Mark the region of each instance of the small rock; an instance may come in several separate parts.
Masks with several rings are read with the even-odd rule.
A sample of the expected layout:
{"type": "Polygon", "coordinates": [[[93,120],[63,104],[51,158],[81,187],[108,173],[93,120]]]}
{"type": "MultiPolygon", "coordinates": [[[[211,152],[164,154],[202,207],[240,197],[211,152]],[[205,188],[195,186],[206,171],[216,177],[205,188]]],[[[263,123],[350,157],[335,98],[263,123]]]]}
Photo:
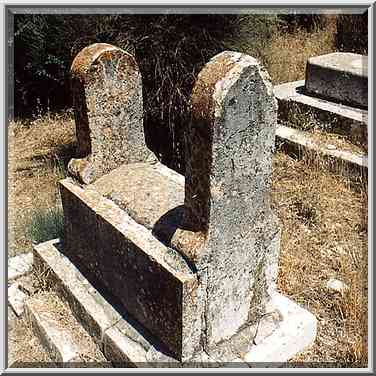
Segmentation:
{"type": "Polygon", "coordinates": [[[327,147],[328,150],[333,150],[337,149],[335,145],[331,144],[328,144],[327,147]]]}
{"type": "Polygon", "coordinates": [[[349,288],[346,284],[339,280],[331,278],[331,279],[328,280],[326,286],[329,290],[333,290],[337,292],[343,293],[344,292],[349,288]]]}
{"type": "Polygon", "coordinates": [[[8,264],[8,281],[14,280],[15,279],[30,272],[32,266],[33,260],[33,256],[32,252],[28,252],[30,253],[20,254],[9,259],[8,264]]]}

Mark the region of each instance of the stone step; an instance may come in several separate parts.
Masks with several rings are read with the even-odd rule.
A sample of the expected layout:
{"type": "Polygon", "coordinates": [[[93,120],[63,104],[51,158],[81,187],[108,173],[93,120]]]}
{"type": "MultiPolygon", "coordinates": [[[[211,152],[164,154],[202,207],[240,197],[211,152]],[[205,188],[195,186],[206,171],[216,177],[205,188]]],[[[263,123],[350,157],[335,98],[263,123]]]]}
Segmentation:
{"type": "Polygon", "coordinates": [[[25,306],[26,317],[30,324],[34,333],[38,338],[48,353],[53,363],[63,367],[80,367],[83,363],[88,364],[93,364],[96,366],[107,367],[111,364],[105,358],[99,348],[88,334],[79,323],[75,320],[68,307],[59,298],[54,292],[44,292],[36,295],[27,300],[25,306]]]}
{"type": "Polygon", "coordinates": [[[147,359],[147,351],[155,346],[146,339],[147,335],[128,317],[121,316],[117,311],[91,284],[71,262],[58,249],[60,242],[56,239],[34,246],[34,267],[40,270],[47,271],[47,275],[58,295],[67,303],[75,317],[93,338],[107,359],[113,363],[124,367],[145,366],[147,359]]]}
{"type": "Polygon", "coordinates": [[[201,352],[187,362],[183,363],[171,356],[161,344],[130,317],[124,315],[120,316],[114,305],[107,300],[103,296],[60,251],[60,242],[58,238],[50,241],[34,246],[34,267],[40,270],[44,270],[54,289],[62,299],[70,307],[70,311],[93,338],[106,358],[113,366],[122,368],[131,367],[171,367],[175,368],[188,367],[254,367],[267,361],[272,368],[276,361],[286,361],[289,357],[311,345],[315,338],[317,321],[313,315],[289,299],[277,293],[274,298],[276,306],[283,316],[284,320],[279,328],[271,335],[252,347],[250,352],[226,361],[209,356],[205,352],[201,352]],[[269,356],[265,356],[264,349],[268,349],[269,356]]]}
{"type": "Polygon", "coordinates": [[[305,123],[313,121],[321,128],[325,131],[334,132],[347,137],[349,141],[361,146],[367,148],[368,138],[368,111],[316,97],[307,94],[305,90],[305,80],[289,82],[274,87],[274,93],[278,102],[278,118],[280,122],[290,122],[295,124],[297,128],[304,128],[305,123]]]}
{"type": "Polygon", "coordinates": [[[368,171],[368,155],[360,151],[356,152],[342,149],[325,140],[326,139],[320,140],[320,137],[316,135],[314,136],[308,132],[284,126],[285,125],[278,125],[276,129],[276,140],[280,143],[283,150],[288,153],[300,156],[310,152],[320,156],[322,160],[327,162],[327,166],[330,170],[345,176],[352,177],[367,177],[368,171]]]}

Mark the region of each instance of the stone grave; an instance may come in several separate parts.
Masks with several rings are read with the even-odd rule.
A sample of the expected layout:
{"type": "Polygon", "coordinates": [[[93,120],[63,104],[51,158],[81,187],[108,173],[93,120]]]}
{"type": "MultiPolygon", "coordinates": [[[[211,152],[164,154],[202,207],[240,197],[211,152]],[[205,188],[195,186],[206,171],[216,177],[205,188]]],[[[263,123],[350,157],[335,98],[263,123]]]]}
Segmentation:
{"type": "MultiPolygon", "coordinates": [[[[186,177],[181,175],[157,162],[146,147],[142,130],[142,103],[139,79],[128,82],[126,77],[140,77],[136,62],[123,52],[110,46],[94,45],[82,50],[86,63],[82,81],[86,97],[76,99],[77,132],[88,145],[98,145],[80,155],[90,164],[94,172],[88,180],[73,170],[73,178],[62,179],[60,187],[65,223],[64,238],[36,246],[33,254],[38,265],[45,264],[57,277],[60,263],[66,268],[56,280],[65,285],[63,294],[67,298],[68,274],[92,286],[102,298],[102,305],[114,310],[117,319],[96,334],[99,341],[103,341],[105,354],[109,360],[133,363],[138,366],[185,365],[204,361],[205,365],[239,362],[246,366],[259,362],[284,362],[314,342],[316,332],[316,319],[310,313],[278,293],[276,286],[280,233],[278,221],[270,206],[270,190],[277,110],[277,106],[269,76],[254,58],[243,54],[227,51],[212,58],[198,75],[191,97],[191,122],[186,134],[186,177]],[[96,87],[106,88],[101,101],[95,102],[96,87]],[[96,66],[102,67],[90,80],[84,77],[96,66]],[[110,138],[102,138],[101,132],[111,134],[110,138]],[[89,120],[80,124],[86,113],[89,120]],[[119,156],[113,159],[103,157],[113,155],[119,156]],[[112,109],[105,115],[104,108],[112,109]]],[[[83,318],[84,305],[82,292],[77,292],[72,305],[73,314],[83,318]]],[[[89,329],[93,327],[93,314],[86,324],[89,329]]]]}
{"type": "Polygon", "coordinates": [[[351,175],[367,174],[368,162],[367,150],[368,149],[368,57],[353,53],[338,52],[309,58],[306,67],[306,79],[282,84],[275,87],[274,91],[278,102],[278,117],[280,124],[277,128],[277,138],[292,146],[296,145],[300,148],[310,149],[338,162],[351,172],[351,175]],[[339,136],[343,145],[336,146],[323,140],[319,145],[308,133],[304,132],[305,122],[312,123],[312,119],[323,132],[339,136]],[[294,123],[295,127],[285,126],[284,122],[294,123]]]}

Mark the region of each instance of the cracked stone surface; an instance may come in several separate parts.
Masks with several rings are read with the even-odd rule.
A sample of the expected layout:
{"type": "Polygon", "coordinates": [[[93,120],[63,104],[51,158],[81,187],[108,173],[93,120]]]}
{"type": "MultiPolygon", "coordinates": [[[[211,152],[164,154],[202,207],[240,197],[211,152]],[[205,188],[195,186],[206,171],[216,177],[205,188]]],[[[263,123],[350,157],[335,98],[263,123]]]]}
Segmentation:
{"type": "Polygon", "coordinates": [[[141,162],[153,157],[153,153],[146,147],[143,131],[143,111],[141,75],[134,57],[121,49],[105,43],[96,43],[83,49],[74,59],[71,68],[72,89],[75,113],[76,130],[78,145],[76,158],[71,160],[68,167],[70,173],[83,183],[87,184],[106,173],[124,163],[141,162]]]}
{"type": "Polygon", "coordinates": [[[25,302],[28,297],[28,295],[19,288],[21,286],[16,282],[12,284],[11,284],[8,289],[8,302],[18,317],[22,315],[24,311],[24,306],[25,302]]]}
{"type": "MultiPolygon", "coordinates": [[[[275,293],[278,268],[280,233],[278,221],[270,206],[270,188],[277,116],[277,105],[269,75],[253,57],[239,53],[227,51],[216,56],[202,69],[196,81],[191,97],[192,117],[187,132],[186,179],[155,162],[131,163],[114,167],[110,173],[101,175],[93,184],[81,186],[71,179],[60,181],[60,187],[65,219],[64,244],[58,246],[88,279],[101,286],[118,300],[121,314],[128,313],[165,347],[166,351],[154,346],[146,348],[143,343],[129,336],[121,340],[124,330],[114,325],[104,331],[108,351],[123,361],[121,352],[135,342],[130,358],[169,363],[169,357],[186,362],[203,353],[216,361],[231,361],[249,352],[254,344],[258,346],[278,331],[281,319],[277,314],[272,297],[275,293]],[[123,344],[115,350],[116,337],[123,344]]],[[[103,61],[97,70],[105,72],[108,62],[103,61]]],[[[117,57],[105,52],[106,59],[117,61],[117,57]]],[[[101,127],[98,132],[105,132],[101,127]]]]}

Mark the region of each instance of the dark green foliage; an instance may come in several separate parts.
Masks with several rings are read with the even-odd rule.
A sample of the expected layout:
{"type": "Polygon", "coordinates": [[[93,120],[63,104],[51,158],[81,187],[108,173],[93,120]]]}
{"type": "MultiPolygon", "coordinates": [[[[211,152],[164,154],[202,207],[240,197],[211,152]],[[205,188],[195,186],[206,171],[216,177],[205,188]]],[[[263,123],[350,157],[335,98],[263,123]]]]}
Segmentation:
{"type": "Polygon", "coordinates": [[[226,49],[232,49],[250,54],[256,57],[261,57],[263,49],[275,31],[279,17],[271,15],[214,15],[161,14],[157,15],[15,15],[15,109],[16,115],[35,113],[47,109],[53,110],[66,106],[71,106],[71,97],[69,91],[69,69],[74,56],[84,47],[96,42],[108,42],[124,49],[135,55],[142,73],[145,118],[144,125],[147,144],[156,154],[162,162],[178,171],[184,173],[184,130],[189,118],[189,100],[196,76],[205,63],[216,54],[226,49]]]}
{"type": "Polygon", "coordinates": [[[290,32],[295,32],[299,29],[302,29],[311,32],[318,29],[323,29],[328,23],[329,19],[327,15],[323,14],[309,14],[291,13],[289,14],[280,15],[280,19],[284,21],[286,29],[290,32]]]}
{"type": "Polygon", "coordinates": [[[59,207],[44,209],[36,209],[31,213],[30,220],[27,226],[26,233],[29,238],[35,243],[39,243],[56,238],[63,239],[64,223],[63,210],[59,207]]]}
{"type": "MultiPolygon", "coordinates": [[[[143,78],[146,140],[150,148],[155,152],[162,162],[180,172],[184,172],[184,131],[189,120],[189,104],[190,96],[196,76],[206,62],[212,57],[225,49],[225,37],[237,32],[236,16],[206,15],[184,15],[154,16],[144,15],[133,32],[135,55],[140,67],[143,78]]],[[[133,20],[128,20],[133,24],[133,20]]]]}
{"type": "Polygon", "coordinates": [[[56,92],[60,90],[66,93],[66,74],[68,66],[67,55],[67,47],[64,42],[60,37],[61,32],[61,28],[64,24],[59,18],[52,15],[16,15],[14,22],[14,46],[15,112],[16,116],[24,113],[27,115],[45,110],[50,106],[56,107],[59,101],[59,97],[66,97],[56,92]]]}
{"type": "Polygon", "coordinates": [[[368,15],[366,11],[364,14],[358,15],[345,14],[337,16],[337,26],[336,43],[337,47],[340,51],[357,53],[364,54],[368,54],[368,15]]]}

